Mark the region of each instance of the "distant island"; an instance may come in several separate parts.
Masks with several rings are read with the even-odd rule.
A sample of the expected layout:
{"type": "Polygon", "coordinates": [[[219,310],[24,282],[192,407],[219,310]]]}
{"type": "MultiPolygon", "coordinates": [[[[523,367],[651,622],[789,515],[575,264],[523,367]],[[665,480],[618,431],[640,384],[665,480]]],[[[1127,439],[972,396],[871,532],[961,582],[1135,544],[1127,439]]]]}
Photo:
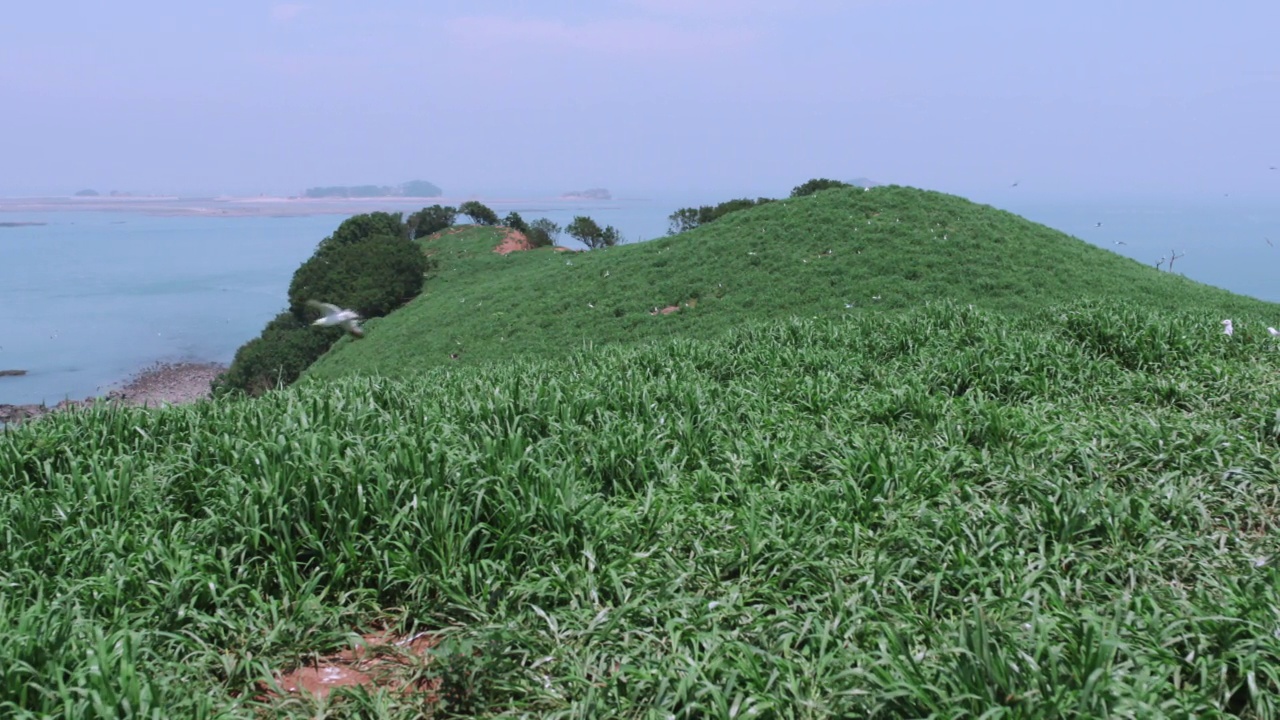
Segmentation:
{"type": "Polygon", "coordinates": [[[562,194],[559,199],[576,200],[582,199],[597,200],[609,200],[612,198],[610,191],[604,188],[591,188],[580,191],[569,191],[562,194]]]}
{"type": "Polygon", "coordinates": [[[336,186],[308,188],[303,195],[308,198],[357,198],[380,197],[438,197],[444,194],[441,188],[427,181],[415,180],[392,186],[362,185],[358,186],[336,186]]]}
{"type": "Polygon", "coordinates": [[[74,195],[77,197],[97,197],[101,195],[98,191],[91,189],[82,189],[84,190],[77,191],[74,195]]]}
{"type": "Polygon", "coordinates": [[[0,227],[6,228],[15,227],[40,226],[46,225],[46,222],[34,221],[5,221],[0,223],[0,227]]]}

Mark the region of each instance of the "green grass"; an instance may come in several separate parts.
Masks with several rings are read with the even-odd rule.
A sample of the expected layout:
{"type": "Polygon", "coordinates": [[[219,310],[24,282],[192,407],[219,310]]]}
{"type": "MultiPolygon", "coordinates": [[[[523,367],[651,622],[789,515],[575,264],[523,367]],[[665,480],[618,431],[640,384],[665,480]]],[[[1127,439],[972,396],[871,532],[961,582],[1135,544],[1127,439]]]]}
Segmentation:
{"type": "Polygon", "coordinates": [[[404,377],[442,365],[483,363],[515,357],[561,357],[583,347],[681,337],[709,337],[747,322],[794,317],[831,317],[903,310],[942,299],[1023,315],[1053,304],[1091,298],[1130,302],[1164,310],[1191,307],[1223,316],[1274,313],[1275,306],[1163,272],[1017,216],[950,195],[902,187],[878,187],[871,190],[837,189],[733,213],[694,231],[639,244],[581,253],[558,253],[549,249],[499,256],[493,253],[501,231],[477,228],[424,241],[441,263],[418,298],[388,317],[368,323],[369,335],[359,342],[342,341],[303,375],[320,380],[361,373],[404,377]],[[697,306],[666,316],[650,316],[650,309],[683,303],[696,298],[697,306]]]}
{"type": "MultiPolygon", "coordinates": [[[[1222,335],[1218,306],[1168,312],[1120,300],[1048,306],[1017,315],[946,302],[882,313],[752,323],[700,341],[686,338],[551,357],[433,369],[405,379],[355,378],[302,385],[255,400],[210,402],[162,411],[108,408],[62,413],[0,433],[0,714],[15,717],[412,717],[451,711],[369,690],[340,694],[326,703],[255,707],[255,682],[345,644],[351,634],[376,624],[445,633],[440,660],[418,671],[447,678],[459,713],[551,717],[1227,717],[1280,718],[1280,527],[1280,355],[1261,314],[1238,313],[1236,337],[1222,335]]],[[[573,258],[576,263],[647,262],[702,246],[687,238],[573,258]]],[[[1131,275],[1174,298],[1219,296],[1176,278],[1142,275],[1131,275]]],[[[529,276],[561,270],[536,256],[493,260],[474,251],[479,263],[527,263],[529,276]]],[[[887,303],[911,285],[889,278],[882,290],[887,303]]],[[[392,332],[397,313],[370,330],[392,332]]],[[[1082,263],[1100,251],[1077,248],[1082,263]]]]}

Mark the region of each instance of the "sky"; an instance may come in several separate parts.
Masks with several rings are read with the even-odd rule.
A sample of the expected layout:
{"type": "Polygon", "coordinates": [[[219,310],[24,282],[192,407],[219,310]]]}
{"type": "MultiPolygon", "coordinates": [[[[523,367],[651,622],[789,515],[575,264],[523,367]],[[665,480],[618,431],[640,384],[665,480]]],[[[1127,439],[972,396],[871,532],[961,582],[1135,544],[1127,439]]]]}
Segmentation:
{"type": "Polygon", "coordinates": [[[6,4],[0,75],[0,196],[65,195],[83,188],[165,194],[295,195],[312,186],[432,181],[450,197],[543,196],[592,187],[608,187],[616,197],[777,197],[811,177],[860,178],[982,197],[1012,190],[1043,199],[1112,196],[1280,198],[1280,130],[1280,4],[1272,0],[802,0],[404,0],[255,2],[13,0],[6,4]]]}

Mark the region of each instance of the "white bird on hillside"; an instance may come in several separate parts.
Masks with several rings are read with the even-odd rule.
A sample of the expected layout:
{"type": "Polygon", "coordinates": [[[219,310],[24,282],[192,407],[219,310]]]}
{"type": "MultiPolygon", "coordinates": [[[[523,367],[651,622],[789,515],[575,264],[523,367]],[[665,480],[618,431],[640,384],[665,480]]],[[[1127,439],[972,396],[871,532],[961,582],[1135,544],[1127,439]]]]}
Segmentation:
{"type": "Polygon", "coordinates": [[[342,325],[347,332],[358,338],[364,337],[364,331],[359,325],[360,315],[352,310],[344,309],[332,304],[308,300],[306,304],[323,312],[324,316],[311,323],[317,326],[327,326],[342,325]]]}
{"type": "Polygon", "coordinates": [[[1225,319],[1221,322],[1224,326],[1224,334],[1231,336],[1233,335],[1233,322],[1229,319],[1225,319]]]}
{"type": "Polygon", "coordinates": [[[1270,336],[1275,337],[1280,336],[1280,331],[1273,327],[1268,327],[1267,329],[1270,336]]]}

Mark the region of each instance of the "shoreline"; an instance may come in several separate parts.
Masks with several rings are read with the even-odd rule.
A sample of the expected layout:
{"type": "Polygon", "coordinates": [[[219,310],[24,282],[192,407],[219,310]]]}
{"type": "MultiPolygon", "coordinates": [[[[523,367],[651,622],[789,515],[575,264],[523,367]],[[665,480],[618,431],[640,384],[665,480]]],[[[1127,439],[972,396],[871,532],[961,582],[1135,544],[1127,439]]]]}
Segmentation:
{"type": "Polygon", "coordinates": [[[130,407],[156,407],[182,405],[209,398],[211,394],[211,381],[228,368],[220,363],[188,362],[157,362],[138,371],[119,387],[99,396],[76,400],[66,399],[54,405],[38,404],[0,405],[0,424],[7,427],[63,410],[74,408],[88,408],[99,402],[114,403],[130,407]]]}

